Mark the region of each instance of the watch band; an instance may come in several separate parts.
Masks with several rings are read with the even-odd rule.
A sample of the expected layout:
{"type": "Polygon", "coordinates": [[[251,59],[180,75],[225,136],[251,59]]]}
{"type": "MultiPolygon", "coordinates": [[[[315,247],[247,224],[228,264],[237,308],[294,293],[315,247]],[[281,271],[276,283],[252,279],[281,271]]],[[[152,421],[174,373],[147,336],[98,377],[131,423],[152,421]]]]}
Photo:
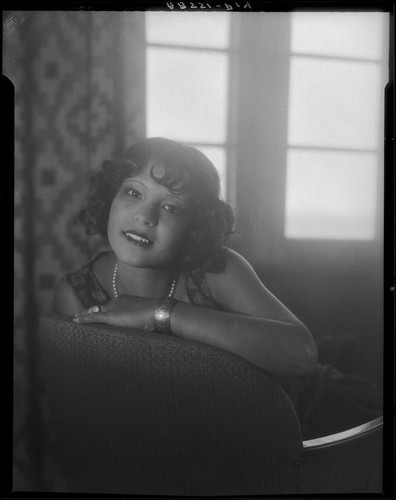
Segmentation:
{"type": "Polygon", "coordinates": [[[171,328],[171,315],[172,311],[175,306],[177,301],[171,298],[166,298],[161,300],[155,310],[154,315],[154,330],[160,333],[168,334],[172,333],[171,328]]]}

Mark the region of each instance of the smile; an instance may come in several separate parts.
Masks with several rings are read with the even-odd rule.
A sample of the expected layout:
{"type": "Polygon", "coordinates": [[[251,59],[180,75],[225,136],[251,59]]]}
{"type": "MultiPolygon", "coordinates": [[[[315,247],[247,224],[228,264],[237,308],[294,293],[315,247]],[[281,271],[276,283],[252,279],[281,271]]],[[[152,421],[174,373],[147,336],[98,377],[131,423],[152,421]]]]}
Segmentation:
{"type": "Polygon", "coordinates": [[[145,236],[142,235],[135,232],[127,231],[129,232],[123,232],[127,240],[133,243],[143,246],[148,246],[153,244],[154,242],[149,239],[145,236]]]}

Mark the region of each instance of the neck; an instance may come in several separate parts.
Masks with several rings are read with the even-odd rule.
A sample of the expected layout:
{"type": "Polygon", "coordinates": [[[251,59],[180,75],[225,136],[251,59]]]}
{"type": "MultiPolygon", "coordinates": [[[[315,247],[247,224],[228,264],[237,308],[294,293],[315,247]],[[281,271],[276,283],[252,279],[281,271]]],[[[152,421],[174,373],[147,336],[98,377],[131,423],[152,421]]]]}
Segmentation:
{"type": "Polygon", "coordinates": [[[172,281],[175,276],[175,270],[167,268],[138,268],[130,266],[119,261],[116,282],[117,291],[119,295],[124,294],[134,295],[146,298],[163,298],[169,291],[172,281]]]}

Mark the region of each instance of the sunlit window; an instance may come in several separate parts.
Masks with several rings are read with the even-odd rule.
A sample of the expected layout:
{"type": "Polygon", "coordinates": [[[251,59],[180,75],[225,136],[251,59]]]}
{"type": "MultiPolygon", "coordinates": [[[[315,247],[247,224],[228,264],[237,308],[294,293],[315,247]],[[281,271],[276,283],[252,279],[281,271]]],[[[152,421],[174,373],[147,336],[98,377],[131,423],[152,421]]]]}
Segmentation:
{"type": "Polygon", "coordinates": [[[156,12],[146,12],[146,69],[146,79],[147,137],[161,136],[176,140],[196,147],[209,157],[218,170],[221,178],[222,196],[226,199],[227,165],[229,147],[227,129],[230,29],[230,17],[228,13],[186,12],[156,12]]]}
{"type": "Polygon", "coordinates": [[[291,238],[346,239],[370,240],[376,236],[377,209],[380,205],[378,184],[379,170],[383,165],[383,114],[387,56],[384,46],[387,16],[381,13],[369,12],[301,12],[292,14],[289,104],[285,236],[291,238]]]}
{"type": "Polygon", "coordinates": [[[287,203],[286,234],[291,238],[308,237],[314,238],[351,239],[372,239],[375,223],[378,165],[376,153],[327,151],[290,149],[288,155],[288,179],[286,195],[287,203]]]}

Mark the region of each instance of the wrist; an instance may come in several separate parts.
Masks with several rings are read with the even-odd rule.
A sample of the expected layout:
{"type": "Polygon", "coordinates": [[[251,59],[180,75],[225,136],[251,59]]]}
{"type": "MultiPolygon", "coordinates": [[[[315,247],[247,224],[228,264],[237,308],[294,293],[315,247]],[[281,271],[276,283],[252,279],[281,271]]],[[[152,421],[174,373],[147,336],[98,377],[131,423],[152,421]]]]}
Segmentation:
{"type": "Polygon", "coordinates": [[[171,326],[171,316],[174,308],[177,302],[174,298],[166,298],[158,301],[154,311],[153,320],[154,331],[159,333],[170,334],[172,333],[171,326]]]}

